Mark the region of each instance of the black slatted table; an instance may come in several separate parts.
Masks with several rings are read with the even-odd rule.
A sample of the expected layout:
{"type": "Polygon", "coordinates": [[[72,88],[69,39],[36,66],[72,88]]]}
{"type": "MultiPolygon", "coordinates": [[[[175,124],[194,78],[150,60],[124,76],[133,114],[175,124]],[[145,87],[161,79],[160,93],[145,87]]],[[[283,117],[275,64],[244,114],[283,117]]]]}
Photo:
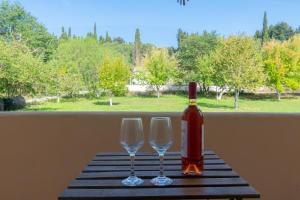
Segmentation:
{"type": "Polygon", "coordinates": [[[204,172],[200,177],[191,177],[183,176],[181,172],[181,165],[180,154],[177,152],[169,152],[165,157],[164,164],[165,174],[174,180],[173,185],[162,187],[155,186],[150,183],[151,179],[159,174],[159,165],[158,156],[153,153],[138,153],[135,162],[135,167],[136,175],[142,178],[145,182],[141,185],[136,187],[126,187],[121,184],[121,180],[129,176],[130,165],[129,156],[125,153],[98,153],[94,158],[76,179],[70,183],[69,187],[60,195],[59,200],[102,200],[131,199],[133,200],[146,199],[223,199],[240,200],[244,198],[260,198],[260,194],[235,172],[221,159],[212,151],[205,151],[204,172]]]}

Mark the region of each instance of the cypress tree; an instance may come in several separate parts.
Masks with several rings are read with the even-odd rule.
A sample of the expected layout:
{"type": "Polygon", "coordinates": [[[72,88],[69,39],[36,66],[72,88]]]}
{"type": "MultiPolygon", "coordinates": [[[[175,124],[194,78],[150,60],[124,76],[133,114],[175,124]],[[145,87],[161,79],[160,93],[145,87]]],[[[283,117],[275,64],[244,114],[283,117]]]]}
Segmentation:
{"type": "Polygon", "coordinates": [[[177,37],[178,49],[182,48],[181,47],[182,41],[186,38],[188,37],[188,33],[184,31],[180,28],[178,30],[177,37]]]}
{"type": "Polygon", "coordinates": [[[269,30],[267,16],[266,10],[264,13],[263,24],[262,36],[261,34],[262,38],[262,44],[268,41],[269,39],[269,30]]]}
{"type": "Polygon", "coordinates": [[[178,50],[181,46],[181,44],[183,32],[181,28],[179,30],[178,28],[177,38],[178,50]]]}
{"type": "Polygon", "coordinates": [[[140,31],[137,27],[135,34],[134,49],[134,63],[136,67],[141,66],[141,47],[142,43],[141,42],[140,31]]]}
{"type": "Polygon", "coordinates": [[[108,32],[106,32],[105,42],[109,43],[113,42],[112,41],[111,37],[110,37],[108,32]]]}
{"type": "Polygon", "coordinates": [[[97,26],[95,21],[94,26],[94,30],[93,28],[94,33],[93,34],[96,39],[98,38],[97,33],[97,26]]]}
{"type": "Polygon", "coordinates": [[[70,28],[69,26],[68,33],[68,38],[71,38],[72,36],[71,26],[70,28]]]}
{"type": "Polygon", "coordinates": [[[62,26],[61,33],[61,34],[60,38],[63,39],[67,39],[67,34],[66,34],[64,26],[62,26]]]}

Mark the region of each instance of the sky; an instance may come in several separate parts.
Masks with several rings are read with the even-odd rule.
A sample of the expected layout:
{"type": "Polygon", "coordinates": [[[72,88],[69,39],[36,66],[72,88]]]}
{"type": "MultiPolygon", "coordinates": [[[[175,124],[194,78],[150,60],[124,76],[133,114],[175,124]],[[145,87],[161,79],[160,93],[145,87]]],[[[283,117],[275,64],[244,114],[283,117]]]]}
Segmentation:
{"type": "Polygon", "coordinates": [[[104,35],[107,30],[112,37],[122,36],[128,43],[133,41],[136,28],[140,28],[142,42],[155,44],[160,47],[177,46],[176,34],[179,27],[185,31],[190,32],[216,31],[220,35],[227,36],[231,34],[243,33],[253,35],[255,31],[262,28],[263,13],[267,10],[269,24],[274,24],[278,22],[284,21],[288,22],[291,26],[296,27],[300,26],[300,0],[190,0],[186,6],[182,6],[175,0],[18,0],[33,16],[37,17],[40,22],[46,26],[49,32],[59,36],[63,25],[65,29],[72,28],[72,33],[78,35],[84,35],[88,32],[93,30],[93,23],[97,22],[98,35],[104,35]]]}

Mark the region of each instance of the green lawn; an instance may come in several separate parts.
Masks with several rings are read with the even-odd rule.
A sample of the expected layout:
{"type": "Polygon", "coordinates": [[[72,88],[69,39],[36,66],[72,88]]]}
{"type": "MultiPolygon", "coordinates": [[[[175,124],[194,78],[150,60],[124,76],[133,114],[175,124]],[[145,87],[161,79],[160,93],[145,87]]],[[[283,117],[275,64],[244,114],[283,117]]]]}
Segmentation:
{"type": "MultiPolygon", "coordinates": [[[[75,100],[73,99],[62,99],[60,103],[52,102],[47,102],[39,104],[27,106],[23,111],[151,111],[182,112],[187,105],[188,102],[187,97],[176,95],[164,95],[159,99],[152,97],[131,96],[127,97],[113,97],[113,106],[109,106],[109,102],[107,97],[102,97],[98,99],[93,99],[79,98],[75,100]]],[[[239,103],[239,111],[242,112],[300,112],[300,97],[293,97],[285,98],[278,102],[275,98],[259,98],[252,96],[251,98],[241,97],[239,103]]],[[[204,111],[217,112],[215,111],[226,112],[234,112],[234,101],[233,97],[226,97],[222,100],[218,101],[213,97],[200,97],[198,101],[199,107],[204,111]]]]}

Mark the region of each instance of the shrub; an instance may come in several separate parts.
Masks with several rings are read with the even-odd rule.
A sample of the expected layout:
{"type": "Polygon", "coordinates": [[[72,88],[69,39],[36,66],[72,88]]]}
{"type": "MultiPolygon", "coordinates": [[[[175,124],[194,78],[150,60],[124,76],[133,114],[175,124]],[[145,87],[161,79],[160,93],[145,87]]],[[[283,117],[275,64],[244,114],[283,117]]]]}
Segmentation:
{"type": "Polygon", "coordinates": [[[26,102],[24,98],[25,97],[19,96],[14,96],[16,97],[6,98],[5,98],[2,100],[4,104],[4,110],[7,111],[22,109],[26,106],[26,102]]]}

